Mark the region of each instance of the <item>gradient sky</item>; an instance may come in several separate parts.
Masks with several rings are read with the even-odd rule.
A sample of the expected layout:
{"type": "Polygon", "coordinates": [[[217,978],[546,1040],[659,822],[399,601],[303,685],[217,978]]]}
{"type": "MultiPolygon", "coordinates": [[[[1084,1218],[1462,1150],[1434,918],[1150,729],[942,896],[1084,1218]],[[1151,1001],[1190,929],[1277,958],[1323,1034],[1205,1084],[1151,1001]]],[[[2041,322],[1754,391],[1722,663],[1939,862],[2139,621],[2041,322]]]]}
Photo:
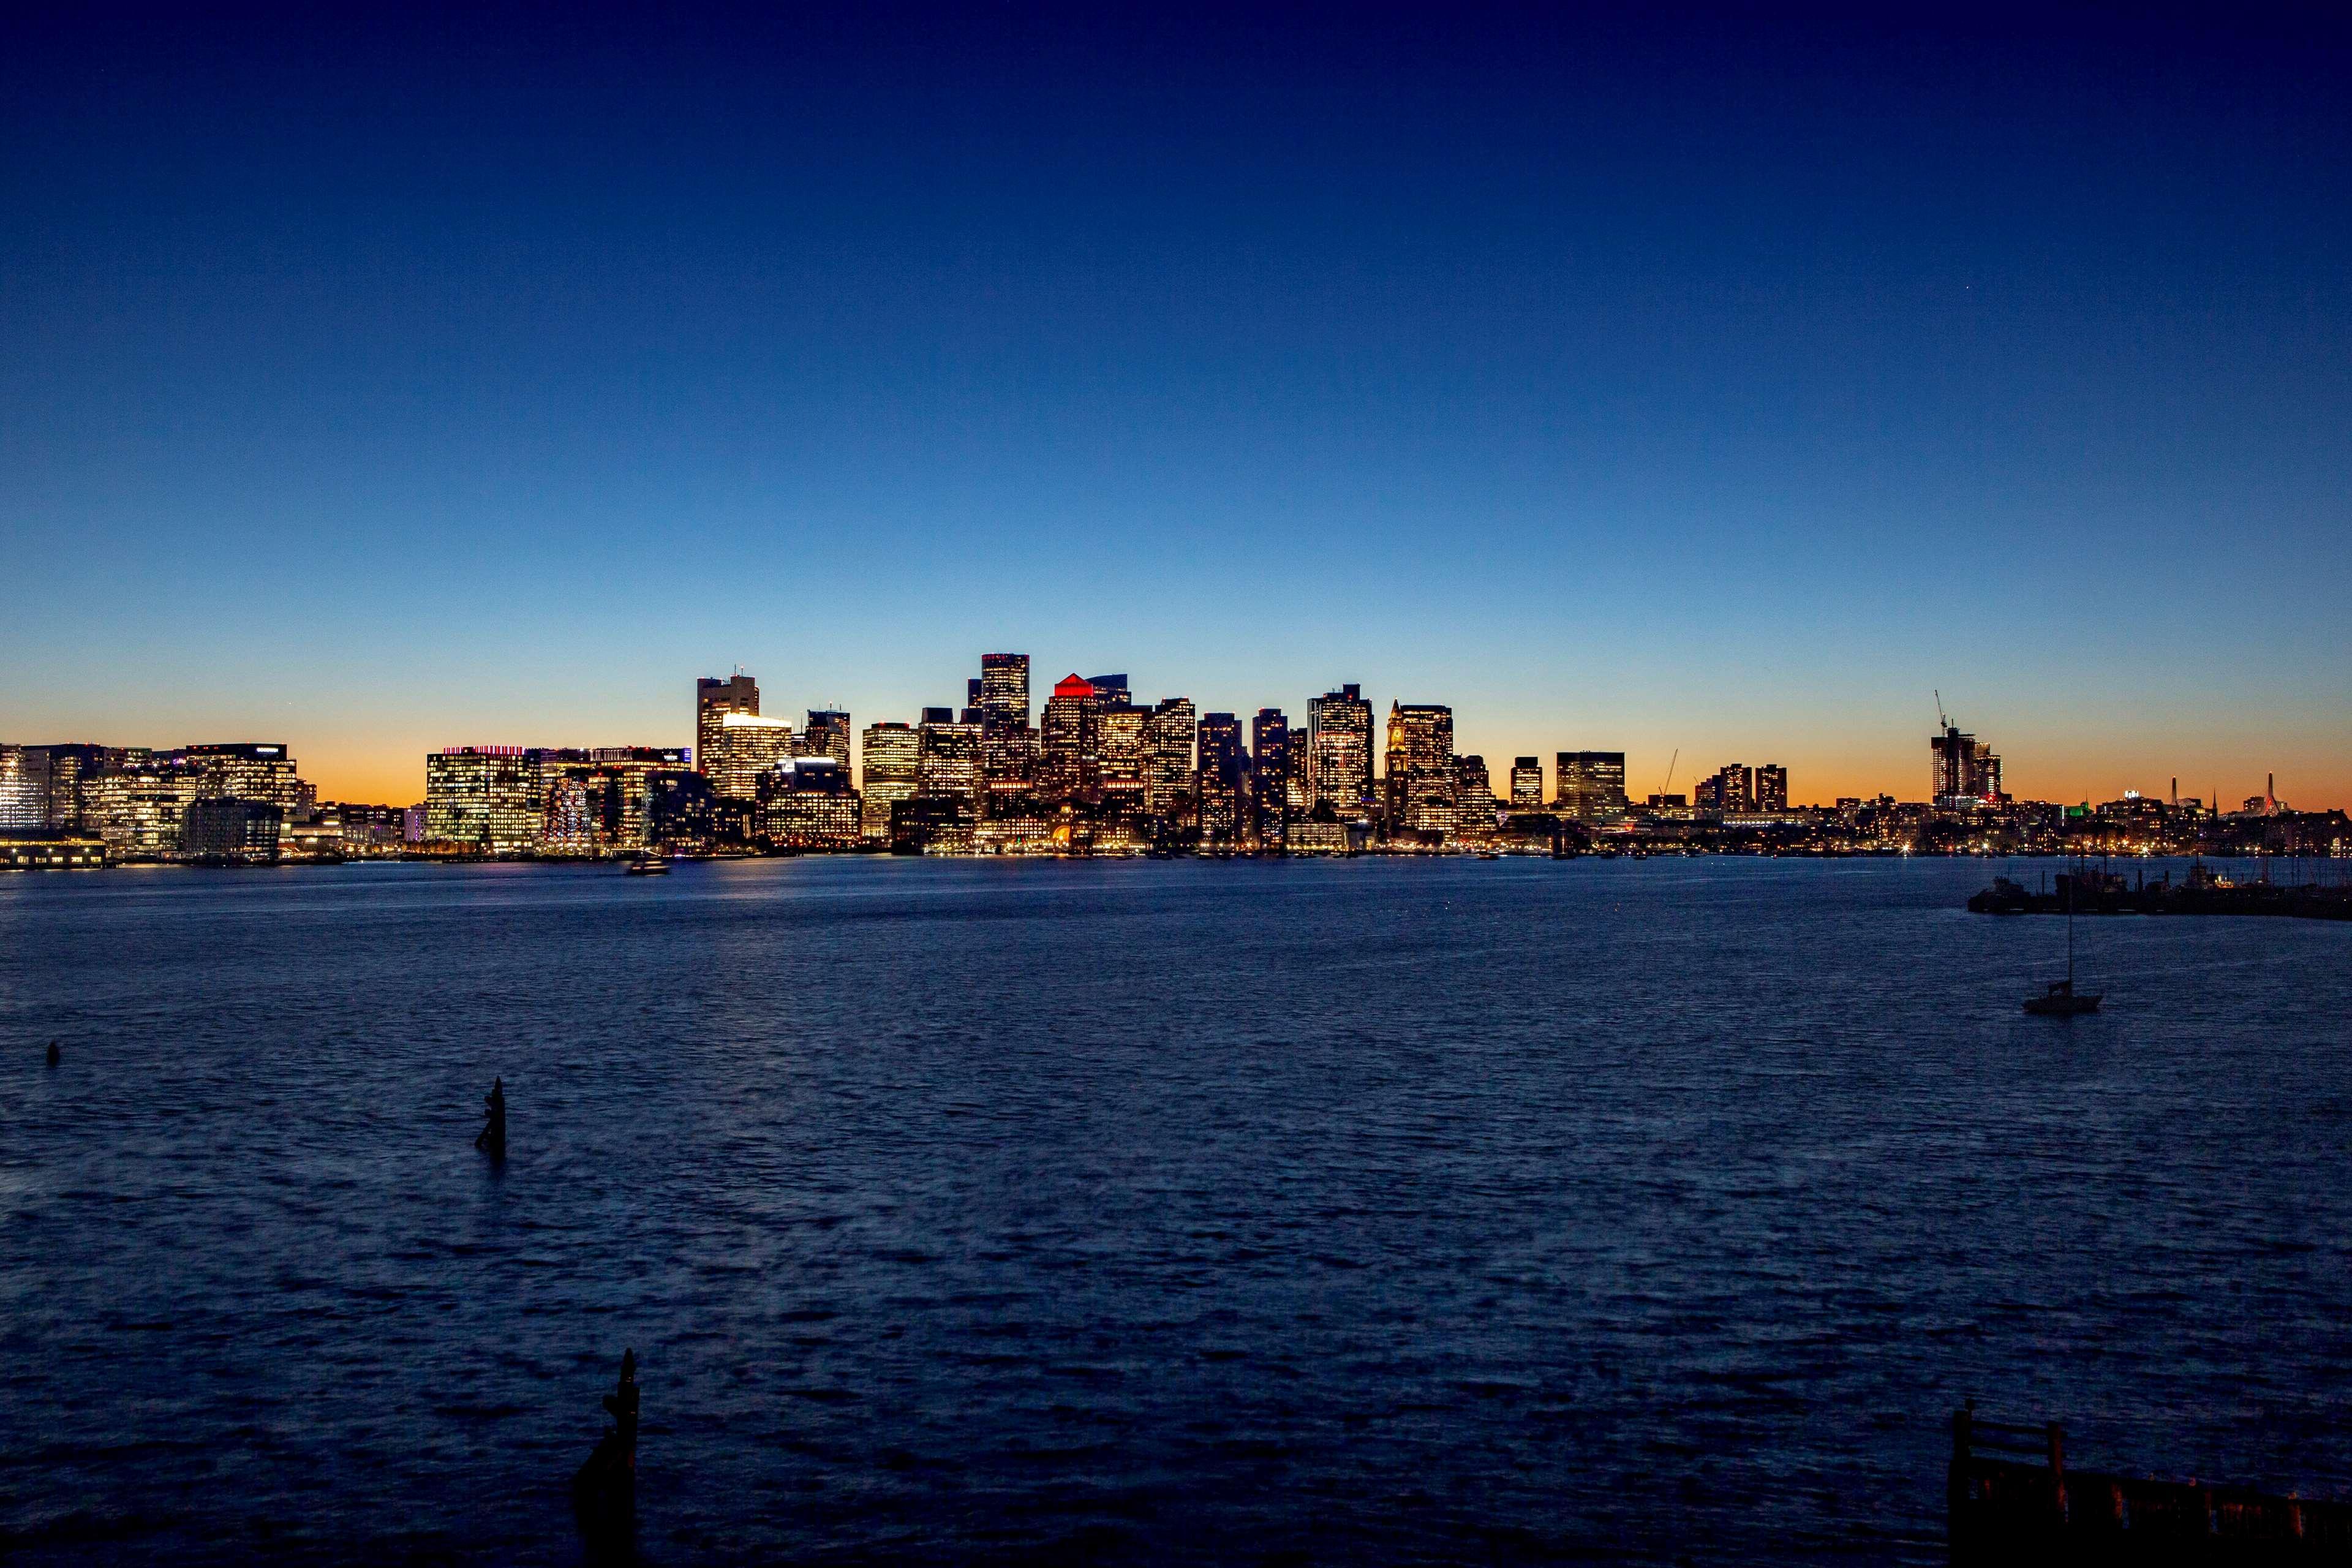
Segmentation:
{"type": "Polygon", "coordinates": [[[1929,31],[1842,17],[1525,16],[1444,7],[1125,14],[845,6],[701,22],[520,11],[207,19],[100,9],[17,17],[0,63],[0,525],[14,587],[0,631],[0,740],[285,739],[328,797],[415,800],[425,749],[449,743],[683,743],[696,675],[749,667],[772,713],[844,705],[863,723],[957,701],[982,650],[1028,650],[1037,676],[1129,670],[1138,693],[1246,711],[1358,680],[1372,699],[1452,702],[1464,751],[1624,748],[1636,795],[1733,759],[1788,764],[1795,798],[1925,791],[1933,697],[2004,753],[2011,789],[2039,798],[2278,790],[2294,805],[2351,804],[2352,54],[2326,10],[2200,22],[1969,8],[1929,31]]]}

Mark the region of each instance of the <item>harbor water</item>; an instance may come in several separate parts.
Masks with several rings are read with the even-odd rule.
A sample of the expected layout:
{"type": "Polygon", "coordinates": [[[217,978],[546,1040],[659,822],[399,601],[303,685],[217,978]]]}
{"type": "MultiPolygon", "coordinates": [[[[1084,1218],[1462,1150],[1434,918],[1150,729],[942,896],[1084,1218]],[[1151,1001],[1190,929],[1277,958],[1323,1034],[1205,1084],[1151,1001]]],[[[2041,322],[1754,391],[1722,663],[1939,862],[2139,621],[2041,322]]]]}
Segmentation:
{"type": "Polygon", "coordinates": [[[634,879],[609,867],[385,865],[242,871],[132,870],[0,879],[0,1551],[13,1563],[576,1563],[566,1481],[593,1443],[624,1346],[640,1358],[638,1549],[649,1563],[1937,1562],[1948,1416],[1965,1397],[2006,1419],[2062,1419],[2084,1464],[2352,1497],[2352,926],[2287,920],[2112,919],[2076,931],[2095,1017],[2029,1019],[2019,1002],[2063,965],[2061,924],[1963,912],[1998,862],[1870,860],[998,862],[814,858],[699,864],[634,879]],[[492,1077],[503,1078],[510,1154],[496,1167],[473,1147],[492,1077]]]}

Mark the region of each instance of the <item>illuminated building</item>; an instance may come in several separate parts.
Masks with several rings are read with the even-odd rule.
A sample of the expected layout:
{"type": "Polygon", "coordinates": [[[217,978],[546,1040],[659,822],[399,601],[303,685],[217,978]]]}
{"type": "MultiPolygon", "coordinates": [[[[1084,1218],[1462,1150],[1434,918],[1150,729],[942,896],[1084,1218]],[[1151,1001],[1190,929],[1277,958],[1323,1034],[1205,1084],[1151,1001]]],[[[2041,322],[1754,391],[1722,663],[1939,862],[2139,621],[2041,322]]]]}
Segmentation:
{"type": "Polygon", "coordinates": [[[1587,826],[1622,823],[1629,806],[1624,786],[1624,754],[1621,752],[1562,752],[1555,754],[1556,809],[1563,817],[1587,826]]]}
{"type": "Polygon", "coordinates": [[[209,862],[265,863],[278,860],[284,810],[275,803],[251,798],[210,798],[195,800],[185,809],[181,852],[187,858],[209,862]]]}
{"type": "Polygon", "coordinates": [[[180,754],[196,775],[199,791],[203,797],[268,802],[289,811],[298,805],[301,785],[294,763],[283,743],[238,742],[189,745],[180,754]]]}
{"type": "Polygon", "coordinates": [[[426,758],[425,838],[426,844],[491,856],[530,854],[539,848],[544,805],[541,752],[516,746],[450,747],[426,758]]]}
{"type": "Polygon", "coordinates": [[[925,709],[918,732],[918,795],[950,799],[976,805],[982,795],[982,770],[986,743],[985,725],[959,721],[948,708],[925,709]]]}
{"type": "Polygon", "coordinates": [[[200,795],[195,772],[168,761],[161,762],[135,748],[126,750],[124,764],[83,781],[84,832],[93,832],[103,841],[109,858],[115,860],[158,858],[181,849],[185,812],[200,795]]]}
{"type": "Polygon", "coordinates": [[[1144,810],[1147,798],[1145,756],[1149,713],[1123,697],[1114,702],[1107,700],[1097,716],[1100,759],[1100,793],[1105,809],[1113,815],[1129,815],[1144,810]]]}
{"type": "Polygon", "coordinates": [[[851,766],[851,715],[845,710],[808,710],[806,726],[793,748],[794,756],[830,758],[845,770],[851,766]]]}
{"type": "Polygon", "coordinates": [[[919,784],[920,736],[916,730],[902,722],[888,721],[869,725],[863,733],[861,745],[863,818],[860,831],[869,842],[887,842],[891,833],[891,808],[896,803],[914,797],[919,784]]]}
{"type": "Polygon", "coordinates": [[[1195,793],[1197,820],[1203,847],[1233,847],[1241,841],[1248,801],[1248,762],[1240,721],[1231,712],[1212,712],[1200,716],[1197,728],[1197,780],[1195,793]]]}
{"type": "Polygon", "coordinates": [[[861,840],[863,814],[860,796],[851,786],[849,769],[828,757],[802,757],[780,763],[764,784],[759,816],[761,837],[774,847],[800,850],[837,851],[854,849],[861,840]]]}
{"type": "Polygon", "coordinates": [[[1694,789],[1693,803],[1697,809],[1732,813],[1749,813],[1755,809],[1754,770],[1743,763],[1725,764],[1715,773],[1698,781],[1694,789]]]}
{"type": "Polygon", "coordinates": [[[0,746],[0,832],[24,833],[43,830],[48,826],[49,806],[48,759],[46,751],[14,745],[0,746]]]}
{"type": "Polygon", "coordinates": [[[764,717],[737,710],[722,710],[701,759],[701,771],[711,779],[716,793],[725,798],[745,801],[756,798],[761,783],[792,751],[793,729],[788,720],[764,717]]]}
{"type": "Polygon", "coordinates": [[[106,865],[106,847],[101,840],[77,837],[0,836],[0,870],[98,869],[106,865]]]}
{"type": "Polygon", "coordinates": [[[1092,683],[1073,673],[1057,683],[1045,708],[1038,729],[1037,791],[1046,802],[1060,803],[1090,798],[1099,781],[1100,763],[1097,719],[1101,704],[1092,683]]]}
{"type": "Polygon", "coordinates": [[[1089,678],[1088,683],[1094,688],[1098,700],[1106,707],[1115,704],[1128,704],[1132,702],[1132,695],[1128,675],[1121,673],[1089,678]]]}
{"type": "Polygon", "coordinates": [[[755,680],[740,669],[729,678],[701,678],[697,680],[697,697],[694,763],[707,774],[710,773],[714,752],[719,743],[722,715],[731,712],[757,716],[760,711],[759,691],[755,680]]]}
{"type": "Polygon", "coordinates": [[[965,797],[918,795],[892,805],[887,833],[893,854],[971,855],[974,851],[975,817],[971,803],[965,797]]]}
{"type": "Polygon", "coordinates": [[[1370,703],[1361,699],[1360,686],[1349,684],[1310,701],[1308,764],[1313,805],[1328,805],[1343,818],[1361,818],[1373,800],[1372,744],[1372,716],[1370,703]]]}
{"type": "Polygon", "coordinates": [[[1144,754],[1145,804],[1147,811],[1172,821],[1190,816],[1197,723],[1193,703],[1188,697],[1165,699],[1154,706],[1145,726],[1144,754]]]}
{"type": "Polygon", "coordinates": [[[1514,812],[1533,812],[1541,810],[1544,805],[1543,774],[1539,758],[1535,756],[1515,757],[1509,778],[1509,805],[1514,812]]]}
{"type": "Polygon", "coordinates": [[[1458,818],[1459,777],[1454,752],[1451,708],[1433,704],[1407,705],[1392,701],[1384,757],[1385,809],[1389,830],[1441,835],[1454,828],[1458,818]]]}
{"type": "Polygon", "coordinates": [[[1455,832],[1465,837],[1481,839],[1492,836],[1497,824],[1497,803],[1493,794],[1491,775],[1483,755],[1470,754],[1457,757],[1457,802],[1455,832]]]}
{"type": "Polygon", "coordinates": [[[648,839],[653,847],[703,852],[724,841],[746,837],[740,828],[730,828],[726,815],[730,808],[718,796],[708,777],[700,773],[682,770],[657,772],[648,777],[648,839]]]}
{"type": "Polygon", "coordinates": [[[2000,758],[1986,744],[1948,724],[1940,735],[1931,736],[1931,803],[1940,810],[1968,810],[2000,805],[2006,799],[2002,793],[2000,758]]]}
{"type": "Polygon", "coordinates": [[[1255,834],[1262,845],[1280,848],[1286,838],[1285,829],[1292,813],[1303,805],[1297,773],[1297,758],[1293,750],[1286,717],[1278,708],[1261,708],[1252,721],[1252,766],[1255,834]]]}
{"type": "Polygon", "coordinates": [[[65,835],[84,832],[83,783],[121,763],[121,752],[116,749],[84,743],[68,743],[26,748],[27,771],[44,777],[47,787],[47,826],[65,835]]]}
{"type": "Polygon", "coordinates": [[[983,654],[978,703],[981,711],[982,737],[981,772],[984,795],[1007,804],[1029,792],[1036,760],[1037,736],[1030,725],[1029,661],[1027,654],[983,654]]]}
{"type": "Polygon", "coordinates": [[[610,786],[602,798],[604,808],[602,829],[606,847],[626,850],[646,849],[654,842],[649,810],[656,777],[686,769],[689,758],[683,748],[631,746],[594,748],[586,756],[591,776],[606,782],[610,786]]]}
{"type": "Polygon", "coordinates": [[[590,856],[598,853],[604,846],[602,786],[588,778],[572,774],[547,779],[543,784],[542,825],[539,846],[541,852],[553,855],[590,856]]]}
{"type": "Polygon", "coordinates": [[[1785,812],[1789,806],[1787,770],[1779,764],[1763,764],[1757,768],[1755,773],[1755,808],[1760,812],[1785,812]]]}

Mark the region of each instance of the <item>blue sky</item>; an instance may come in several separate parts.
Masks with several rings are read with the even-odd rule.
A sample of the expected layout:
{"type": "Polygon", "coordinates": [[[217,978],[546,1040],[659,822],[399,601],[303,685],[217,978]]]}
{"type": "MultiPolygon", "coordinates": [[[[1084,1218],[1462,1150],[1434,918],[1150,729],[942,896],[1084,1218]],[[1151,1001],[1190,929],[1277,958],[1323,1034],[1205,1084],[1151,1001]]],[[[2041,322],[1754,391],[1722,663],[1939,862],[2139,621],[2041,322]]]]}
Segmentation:
{"type": "Polygon", "coordinates": [[[982,650],[1027,649],[1040,677],[1125,668],[1142,695],[1293,710],[1332,683],[1455,706],[1462,745],[1488,754],[1622,746],[1637,790],[1733,759],[1789,764],[1796,796],[1923,789],[1932,691],[2006,754],[2012,788],[2046,796],[2257,791],[2267,769],[2295,805],[2352,800],[2345,591],[2352,583],[2352,353],[2346,52],[2320,11],[2222,24],[1984,12],[1937,32],[1850,17],[1244,10],[1130,16],[877,7],[679,21],[586,13],[47,19],[0,67],[0,526],[26,593],[0,626],[0,739],[284,738],[331,795],[413,798],[430,745],[684,741],[694,676],[748,665],[774,711],[839,703],[866,721],[955,700],[982,650]]]}

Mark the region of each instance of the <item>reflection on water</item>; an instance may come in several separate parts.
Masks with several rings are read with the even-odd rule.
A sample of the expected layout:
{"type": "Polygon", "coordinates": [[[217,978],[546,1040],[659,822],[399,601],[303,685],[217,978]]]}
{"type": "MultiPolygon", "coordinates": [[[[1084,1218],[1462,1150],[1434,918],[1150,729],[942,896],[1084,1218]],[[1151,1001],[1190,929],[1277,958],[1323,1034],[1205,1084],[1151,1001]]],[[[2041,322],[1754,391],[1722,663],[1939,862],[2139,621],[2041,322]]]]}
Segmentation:
{"type": "Polygon", "coordinates": [[[0,1521],[23,1561],[577,1560],[566,1487],[597,1436],[621,1347],[641,1357],[640,1543],[655,1561],[1910,1560],[1938,1559],[1946,1415],[1967,1394],[2008,1415],[2063,1417],[2084,1461],[2352,1492],[2352,927],[2280,921],[2105,921],[2078,933],[2107,1013],[2069,1024],[2023,1018],[2017,1001],[2063,952],[2053,924],[1961,914],[1981,863],[979,864],[812,860],[681,866],[666,879],[572,868],[390,867],[0,881],[0,1521]],[[504,1078],[510,1149],[500,1169],[473,1149],[492,1077],[504,1078]]]}

